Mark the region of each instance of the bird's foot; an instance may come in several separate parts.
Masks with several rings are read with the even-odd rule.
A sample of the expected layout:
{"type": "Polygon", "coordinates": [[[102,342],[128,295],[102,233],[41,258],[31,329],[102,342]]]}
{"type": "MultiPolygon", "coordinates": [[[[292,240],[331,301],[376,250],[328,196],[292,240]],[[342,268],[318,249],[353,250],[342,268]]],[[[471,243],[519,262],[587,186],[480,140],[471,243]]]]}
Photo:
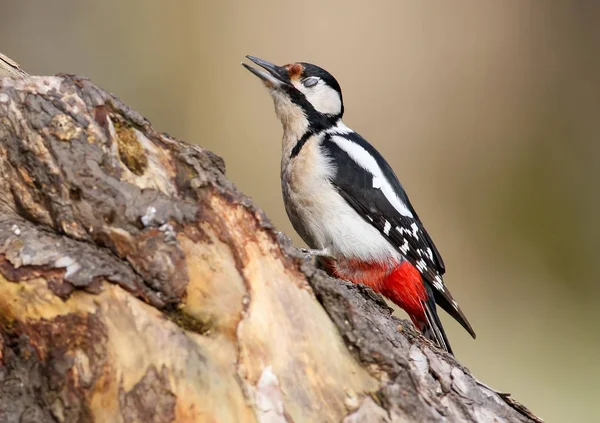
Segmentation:
{"type": "Polygon", "coordinates": [[[300,248],[300,250],[304,255],[306,260],[309,261],[314,257],[329,257],[329,251],[326,249],[319,250],[317,249],[312,249],[300,248]]]}

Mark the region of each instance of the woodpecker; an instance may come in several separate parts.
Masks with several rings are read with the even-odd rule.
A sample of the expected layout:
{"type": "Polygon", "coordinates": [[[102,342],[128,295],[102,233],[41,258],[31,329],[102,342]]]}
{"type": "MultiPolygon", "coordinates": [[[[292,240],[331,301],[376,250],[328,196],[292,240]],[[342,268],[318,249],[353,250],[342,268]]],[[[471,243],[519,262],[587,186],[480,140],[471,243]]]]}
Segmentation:
{"type": "Polygon", "coordinates": [[[329,72],[313,64],[302,62],[279,66],[253,56],[246,56],[256,67],[241,63],[245,68],[261,79],[273,98],[276,112],[283,126],[281,173],[281,183],[286,212],[294,228],[310,248],[310,252],[331,275],[356,283],[367,285],[405,310],[422,334],[447,352],[453,353],[437,312],[436,303],[456,320],[475,338],[475,332],[442,280],[445,269],[443,259],[423,225],[392,168],[375,148],[360,135],[342,123],[344,109],[341,86],[329,72]]]}

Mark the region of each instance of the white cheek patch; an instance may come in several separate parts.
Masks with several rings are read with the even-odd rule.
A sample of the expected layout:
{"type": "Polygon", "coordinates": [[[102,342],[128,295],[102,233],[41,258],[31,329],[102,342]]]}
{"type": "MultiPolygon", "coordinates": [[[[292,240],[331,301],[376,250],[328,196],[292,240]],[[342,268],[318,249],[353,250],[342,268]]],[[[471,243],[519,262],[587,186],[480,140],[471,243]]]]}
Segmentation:
{"type": "Polygon", "coordinates": [[[317,111],[324,114],[334,115],[338,115],[341,111],[342,104],[341,99],[337,91],[330,87],[321,80],[316,85],[310,88],[306,88],[300,83],[294,81],[294,86],[305,95],[306,98],[317,111]]]}
{"type": "Polygon", "coordinates": [[[339,94],[335,90],[321,82],[312,89],[308,89],[305,94],[308,100],[313,106],[318,111],[325,114],[336,115],[341,112],[341,102],[339,94]]]}

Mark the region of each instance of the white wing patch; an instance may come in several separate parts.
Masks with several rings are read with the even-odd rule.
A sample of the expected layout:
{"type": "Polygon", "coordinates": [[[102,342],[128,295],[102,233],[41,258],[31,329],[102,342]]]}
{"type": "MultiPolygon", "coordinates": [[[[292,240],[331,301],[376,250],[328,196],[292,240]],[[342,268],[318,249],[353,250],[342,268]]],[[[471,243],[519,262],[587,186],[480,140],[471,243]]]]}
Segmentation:
{"type": "Polygon", "coordinates": [[[381,169],[377,163],[374,157],[369,154],[362,146],[345,138],[338,136],[332,136],[331,140],[339,147],[343,150],[358,164],[364,169],[371,173],[373,180],[373,188],[380,189],[386,198],[390,203],[402,216],[414,218],[411,212],[398,196],[384,175],[381,169]]]}

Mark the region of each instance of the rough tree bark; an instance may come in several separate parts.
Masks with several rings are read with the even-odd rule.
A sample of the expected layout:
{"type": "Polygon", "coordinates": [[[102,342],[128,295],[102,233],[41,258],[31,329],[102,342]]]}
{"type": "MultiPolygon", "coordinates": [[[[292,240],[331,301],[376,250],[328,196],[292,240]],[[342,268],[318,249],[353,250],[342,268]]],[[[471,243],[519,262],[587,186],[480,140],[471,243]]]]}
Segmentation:
{"type": "Polygon", "coordinates": [[[505,394],[499,394],[476,380],[466,368],[416,334],[410,324],[394,317],[382,299],[366,288],[328,277],[310,265],[270,223],[264,215],[224,177],[224,161],[200,147],[181,142],[154,130],[146,119],[86,79],[72,76],[30,77],[13,73],[0,80],[0,422],[434,422],[520,422],[541,421],[505,394]]]}

